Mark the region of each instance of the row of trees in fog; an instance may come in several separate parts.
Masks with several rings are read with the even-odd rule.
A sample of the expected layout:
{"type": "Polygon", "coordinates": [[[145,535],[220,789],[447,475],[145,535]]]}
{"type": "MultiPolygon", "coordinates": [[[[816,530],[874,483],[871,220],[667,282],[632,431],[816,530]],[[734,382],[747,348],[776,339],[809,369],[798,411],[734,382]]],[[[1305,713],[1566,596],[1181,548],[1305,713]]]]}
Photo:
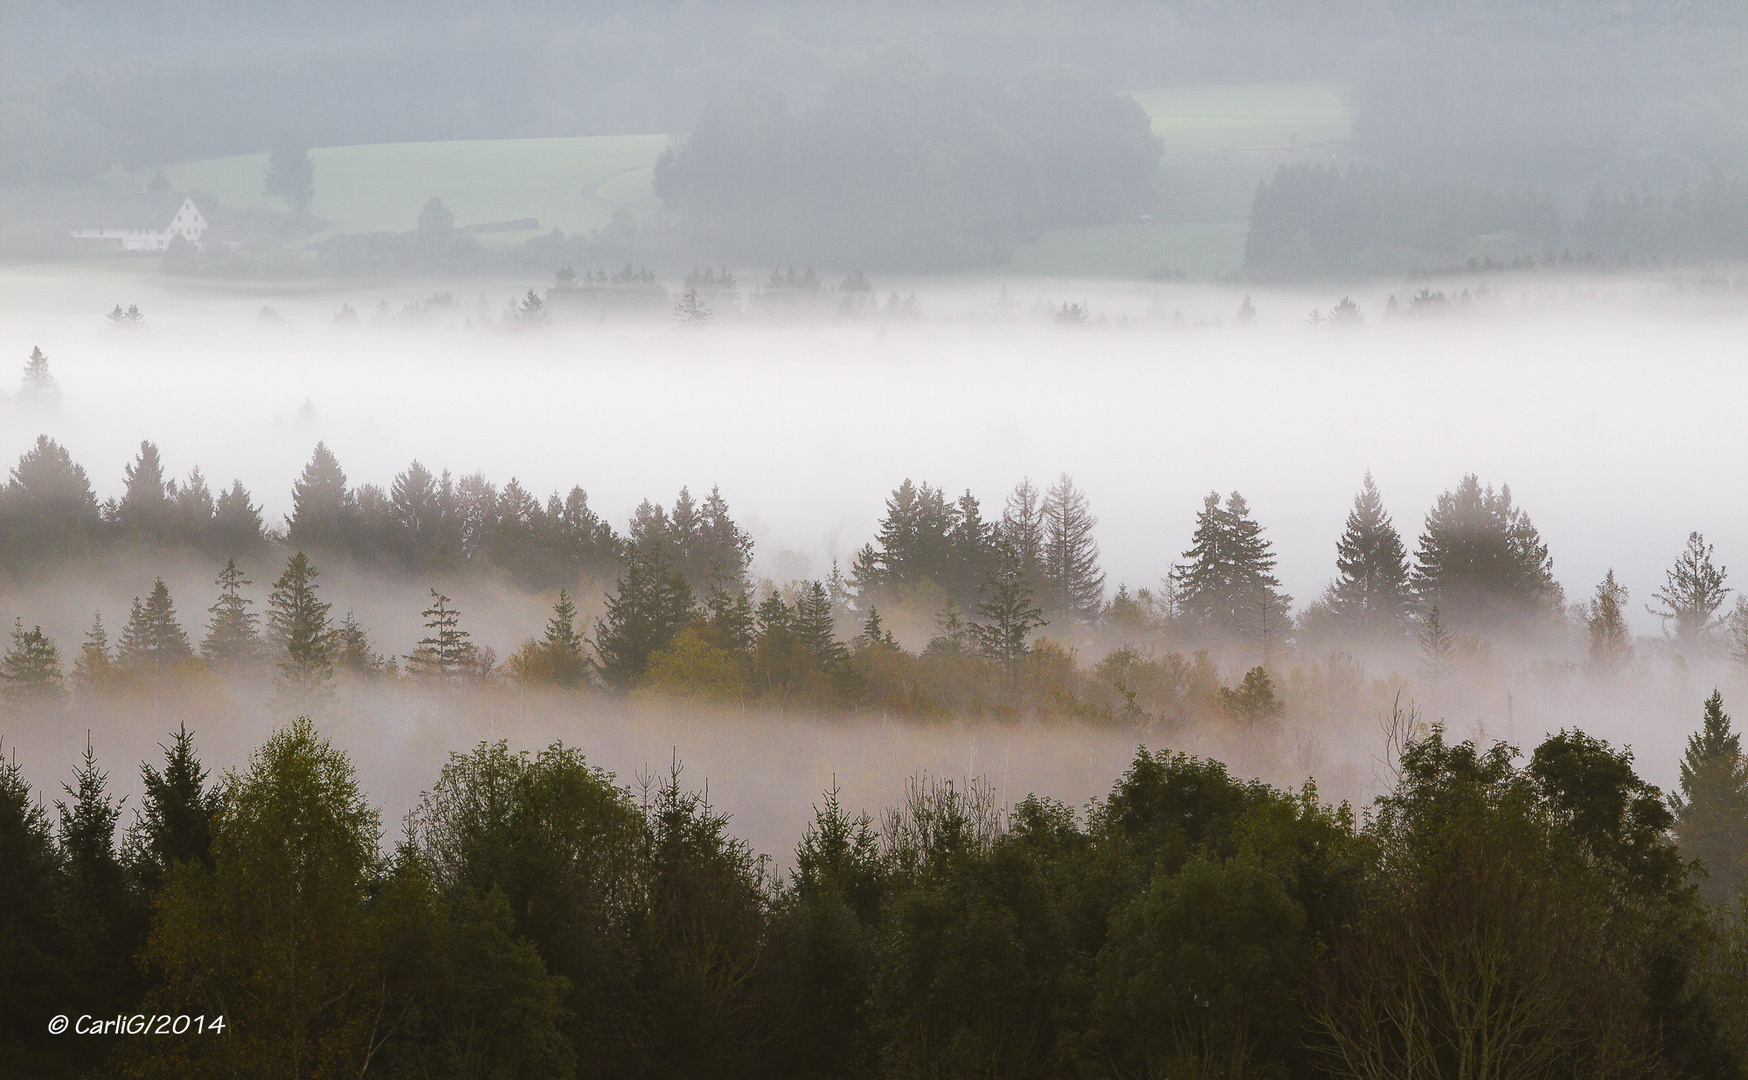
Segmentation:
{"type": "MultiPolygon", "coordinates": [[[[1510,492],[1466,475],[1430,507],[1412,553],[1368,474],[1337,544],[1334,581],[1295,615],[1274,574],[1275,550],[1242,494],[1208,494],[1185,549],[1154,587],[1108,589],[1095,534],[1097,520],[1086,494],[1065,474],[1045,491],[1024,479],[996,512],[986,512],[977,496],[906,479],[888,497],[874,538],[824,582],[839,617],[880,607],[926,604],[928,616],[971,615],[1007,578],[1050,622],[1085,628],[1143,615],[1181,636],[1250,641],[1265,653],[1293,633],[1377,644],[1411,639],[1435,611],[1445,628],[1471,634],[1530,629],[1570,614],[1548,547],[1510,492]]],[[[350,560],[417,577],[489,571],[527,589],[547,591],[614,579],[631,567],[678,575],[695,596],[752,594],[753,545],[718,488],[700,500],[684,487],[669,506],[642,501],[622,534],[594,510],[580,485],[543,501],[513,478],[500,488],[479,473],[457,479],[413,462],[386,487],[351,483],[336,456],[320,442],[291,489],[292,511],[281,529],[269,529],[240,480],[214,496],[198,467],[181,483],[166,476],[159,448],[148,440],[125,470],[123,495],[99,506],[86,471],[56,442],[43,435],[19,459],[0,494],[0,566],[24,575],[123,546],[192,549],[215,559],[260,560],[276,548],[350,560]]],[[[1730,589],[1709,545],[1696,533],[1654,597],[1654,610],[1682,650],[1704,649],[1730,589]]],[[[1602,635],[1624,635],[1626,591],[1609,573],[1584,615],[1602,635]]]]}
{"type": "Polygon", "coordinates": [[[1731,1077],[1748,1067],[1748,764],[1719,694],[1705,702],[1671,797],[1639,777],[1631,754],[1572,730],[1545,739],[1524,762],[1514,746],[1457,743],[1399,713],[1390,787],[1366,813],[1229,775],[1220,763],[1143,748],[1109,794],[1080,811],[1041,794],[1000,807],[986,783],[917,778],[875,819],[826,791],[782,875],[732,831],[729,820],[675,768],[628,786],[560,743],[533,754],[490,742],[451,757],[392,839],[344,753],[304,718],[274,732],[243,767],[212,776],[187,728],[170,734],[162,761],[140,765],[141,799],[126,811],[91,745],[48,809],[15,759],[0,765],[0,1065],[12,1076],[811,1077],[1448,1076],[1731,1077]],[[136,1015],[183,1026],[158,1036],[89,1037],[89,1026],[136,1015]],[[56,1013],[80,1027],[50,1035],[56,1013]]]}

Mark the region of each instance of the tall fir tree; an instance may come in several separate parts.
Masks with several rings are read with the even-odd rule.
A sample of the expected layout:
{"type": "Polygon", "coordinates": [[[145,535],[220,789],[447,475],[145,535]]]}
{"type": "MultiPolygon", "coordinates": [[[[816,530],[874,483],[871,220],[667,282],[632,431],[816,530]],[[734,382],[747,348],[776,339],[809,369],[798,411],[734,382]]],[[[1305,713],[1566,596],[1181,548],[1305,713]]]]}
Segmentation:
{"type": "Polygon", "coordinates": [[[214,554],[229,558],[250,556],[259,552],[264,545],[265,530],[260,507],[252,504],[249,493],[240,480],[234,480],[231,488],[220,491],[214,502],[211,524],[209,531],[209,546],[214,554]]]}
{"type": "Polygon", "coordinates": [[[651,654],[666,647],[695,617],[694,595],[688,582],[660,547],[647,544],[633,548],[620,574],[615,594],[606,597],[606,610],[595,626],[595,665],[606,685],[616,689],[629,689],[645,671],[651,654]]]}
{"type": "Polygon", "coordinates": [[[1444,624],[1439,606],[1435,604],[1424,615],[1416,638],[1421,650],[1421,672],[1435,685],[1443,681],[1450,672],[1455,652],[1455,639],[1453,634],[1444,624]]]}
{"type": "Polygon", "coordinates": [[[186,634],[177,619],[172,599],[162,578],[158,578],[144,603],[135,598],[129,620],[124,629],[118,648],[118,662],[123,667],[136,672],[160,672],[194,657],[193,649],[186,634]]]}
{"type": "Polygon", "coordinates": [[[62,784],[69,801],[55,801],[59,821],[58,838],[63,870],[56,902],[56,915],[66,947],[65,957],[75,992],[98,1014],[119,1012],[138,992],[139,978],[134,960],[146,927],[145,913],[131,887],[114,842],[121,809],[109,793],[108,774],[99,768],[89,737],[80,766],[75,772],[73,785],[62,784]]]}
{"type": "Polygon", "coordinates": [[[74,662],[72,676],[73,685],[79,690],[95,689],[107,683],[116,673],[116,664],[110,649],[107,633],[102,623],[101,614],[96,613],[91,627],[74,662]]]}
{"type": "Polygon", "coordinates": [[[334,631],[334,662],[337,669],[355,676],[374,677],[389,671],[390,665],[383,656],[372,648],[367,631],[349,610],[334,631]]]}
{"type": "Polygon", "coordinates": [[[1439,605],[1444,618],[1454,627],[1482,630],[1494,626],[1520,626],[1556,615],[1563,609],[1565,595],[1553,577],[1551,556],[1526,513],[1513,505],[1509,486],[1483,488],[1475,474],[1465,475],[1455,489],[1441,493],[1430,511],[1416,551],[1413,584],[1423,605],[1439,605]]]}
{"type": "Polygon", "coordinates": [[[1180,585],[1179,604],[1181,613],[1205,632],[1228,638],[1242,637],[1257,622],[1284,622],[1291,598],[1280,592],[1280,583],[1273,573],[1276,562],[1271,543],[1262,537],[1262,526],[1251,518],[1248,504],[1238,492],[1230,493],[1223,507],[1218,492],[1211,492],[1205,497],[1203,510],[1198,515],[1190,549],[1182,554],[1185,561],[1176,577],[1180,585]]]}
{"type": "Polygon", "coordinates": [[[1708,648],[1722,621],[1715,615],[1730,590],[1724,583],[1727,579],[1726,568],[1714,564],[1713,546],[1706,544],[1701,533],[1692,532],[1677,562],[1666,572],[1665,585],[1652,595],[1661,607],[1647,607],[1647,611],[1663,621],[1665,631],[1683,650],[1702,652],[1708,648]]]}
{"type": "Polygon", "coordinates": [[[165,759],[162,771],[147,763],[141,764],[143,799],[129,832],[132,869],[148,895],[155,893],[177,862],[211,868],[214,820],[220,808],[220,790],[206,784],[208,773],[196,755],[192,734],[181,724],[169,746],[161,746],[165,759]]]}
{"type": "Polygon", "coordinates": [[[41,405],[50,405],[58,402],[61,390],[50,372],[47,358],[39,347],[34,347],[25,365],[19,399],[26,404],[41,405]]]}
{"type": "Polygon", "coordinates": [[[242,595],[241,589],[253,582],[243,579],[234,559],[229,559],[216,580],[220,595],[208,610],[210,617],[206,634],[201,645],[201,655],[210,664],[221,666],[240,666],[260,658],[261,644],[257,631],[259,617],[250,610],[254,602],[242,595]]]}
{"type": "Polygon", "coordinates": [[[582,682],[586,673],[586,659],[583,652],[584,640],[577,627],[577,609],[568,592],[560,589],[540,645],[553,682],[561,686],[575,686],[582,682]]]}
{"type": "Polygon", "coordinates": [[[27,631],[18,618],[11,633],[10,646],[0,660],[0,699],[15,709],[58,705],[65,694],[65,682],[58,646],[37,626],[27,631]]]}
{"type": "Polygon", "coordinates": [[[1370,641],[1400,640],[1407,632],[1413,603],[1407,554],[1399,533],[1385,509],[1372,476],[1368,470],[1337,545],[1337,576],[1326,599],[1329,608],[1344,631],[1370,641]]]}
{"type": "Polygon", "coordinates": [[[420,639],[414,652],[407,657],[409,673],[426,678],[454,679],[470,672],[476,665],[476,654],[469,632],[460,627],[461,612],[453,606],[451,599],[432,588],[431,606],[422,611],[426,636],[420,639]]]}
{"type": "Polygon", "coordinates": [[[293,512],[288,525],[288,538],[292,543],[311,548],[338,548],[346,539],[354,502],[353,493],[348,489],[346,476],[334,454],[322,442],[318,442],[308,463],[293,488],[293,512]]]}
{"type": "Polygon", "coordinates": [[[985,656],[1011,670],[1029,651],[1032,632],[1048,624],[1024,573],[1024,555],[1010,545],[1004,544],[999,552],[996,566],[986,583],[984,599],[977,608],[979,619],[970,629],[985,656]]]}
{"type": "Polygon", "coordinates": [[[1606,572],[1585,612],[1585,623],[1588,639],[1588,661],[1592,670],[1601,674],[1616,672],[1631,662],[1633,650],[1630,632],[1623,614],[1630,595],[1625,586],[1618,583],[1611,566],[1606,572]]]}
{"type": "Polygon", "coordinates": [[[174,515],[174,506],[169,493],[171,486],[167,481],[158,447],[152,442],[142,440],[136,460],[125,468],[125,491],[116,509],[116,520],[124,529],[163,540],[170,533],[174,515]]]}
{"type": "Polygon", "coordinates": [[[1042,495],[1027,477],[1020,481],[1007,498],[999,526],[999,539],[1009,550],[1007,557],[1015,560],[1020,575],[1034,591],[1041,587],[1045,537],[1042,495]]]}
{"type": "MultiPolygon", "coordinates": [[[[0,1059],[15,1075],[30,1076],[32,1068],[45,1072],[60,1064],[61,1049],[41,1019],[47,1002],[64,997],[70,992],[55,907],[62,869],[50,817],[25,777],[13,751],[0,759],[0,1059]]],[[[58,1069],[60,1075],[77,1075],[74,1069],[58,1069]]]]}
{"type": "Polygon", "coordinates": [[[947,540],[950,551],[951,571],[947,580],[940,583],[948,592],[950,597],[961,609],[973,606],[984,581],[994,566],[999,523],[984,521],[980,501],[967,489],[956,502],[953,520],[947,540]]]}
{"type": "Polygon", "coordinates": [[[1047,611],[1084,623],[1094,622],[1102,611],[1105,576],[1099,569],[1099,548],[1092,534],[1098,520],[1091,512],[1087,497],[1074,484],[1065,472],[1049,490],[1042,506],[1043,534],[1041,574],[1047,611]]]}
{"type": "Polygon", "coordinates": [[[808,652],[817,668],[829,677],[837,674],[848,660],[848,650],[837,637],[834,627],[834,614],[829,595],[821,581],[802,582],[794,608],[793,630],[800,645],[808,652]]]}
{"type": "Polygon", "coordinates": [[[285,569],[275,583],[267,604],[267,633],[274,650],[279,682],[282,688],[294,694],[312,693],[326,687],[333,676],[335,644],[328,617],[331,605],[318,599],[315,580],[320,573],[310,562],[305,552],[299,550],[288,559],[285,569]]]}
{"type": "Polygon", "coordinates": [[[1675,832],[1685,857],[1702,861],[1708,875],[1700,881],[1700,893],[1713,903],[1734,904],[1748,881],[1748,758],[1744,758],[1739,733],[1733,732],[1730,717],[1723,712],[1721,695],[1716,689],[1704,704],[1701,729],[1689,737],[1679,772],[1680,795],[1674,798],[1675,832]]]}

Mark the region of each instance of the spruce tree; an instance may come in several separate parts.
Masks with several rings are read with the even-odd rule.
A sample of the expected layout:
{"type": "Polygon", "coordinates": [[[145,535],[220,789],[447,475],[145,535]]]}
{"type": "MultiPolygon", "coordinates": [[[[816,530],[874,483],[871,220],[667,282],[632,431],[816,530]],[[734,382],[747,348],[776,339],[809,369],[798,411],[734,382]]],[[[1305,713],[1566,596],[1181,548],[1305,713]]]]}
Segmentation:
{"type": "Polygon", "coordinates": [[[714,643],[739,656],[749,655],[754,645],[755,615],[749,598],[745,592],[713,588],[705,602],[707,624],[713,635],[714,643]]]}
{"type": "Polygon", "coordinates": [[[743,597],[748,588],[748,572],[752,562],[753,541],[730,516],[728,505],[717,486],[713,486],[710,494],[703,504],[699,518],[698,551],[694,559],[703,573],[698,580],[706,590],[718,588],[743,597]]]}
{"type": "Polygon", "coordinates": [[[998,556],[997,564],[985,584],[985,598],[976,610],[981,620],[970,628],[985,657],[1012,669],[1028,652],[1031,633],[1047,624],[1042,611],[1034,601],[1034,595],[1023,571],[1023,553],[1004,543],[998,556]]]}
{"type": "Polygon", "coordinates": [[[950,551],[951,571],[941,584],[960,608],[975,604],[978,592],[993,567],[999,524],[983,520],[980,501],[967,489],[958,500],[947,540],[950,551]]]}
{"type": "Polygon", "coordinates": [[[263,547],[265,530],[259,507],[251,503],[249,494],[240,480],[234,480],[230,488],[220,492],[215,501],[209,535],[209,546],[214,553],[229,558],[255,554],[263,547]]]}
{"type": "Polygon", "coordinates": [[[1654,608],[1648,606],[1647,611],[1663,621],[1666,633],[1681,647],[1688,650],[1705,650],[1721,621],[1715,615],[1730,590],[1724,583],[1727,577],[1726,568],[1713,564],[1713,549],[1697,531],[1689,535],[1685,549],[1666,574],[1665,585],[1652,595],[1662,606],[1654,608]]]}
{"type": "Polygon", "coordinates": [[[1748,676],[1748,594],[1738,593],[1737,599],[1725,623],[1725,639],[1727,652],[1741,675],[1748,676]]]}
{"type": "Polygon", "coordinates": [[[194,653],[187,636],[177,620],[172,600],[163,579],[155,579],[153,588],[144,604],[135,598],[129,620],[119,643],[118,659],[121,666],[134,671],[159,672],[193,657],[194,653]]]}
{"type": "Polygon", "coordinates": [[[430,592],[433,604],[422,612],[426,636],[420,639],[414,652],[407,657],[409,671],[417,676],[453,679],[463,674],[474,664],[476,657],[474,647],[469,640],[470,633],[460,628],[460,611],[453,607],[450,599],[433,588],[430,592]]]}
{"type": "Polygon", "coordinates": [[[1382,504],[1381,496],[1368,470],[1337,545],[1337,577],[1328,596],[1329,608],[1345,630],[1367,641],[1389,641],[1405,635],[1412,604],[1407,554],[1399,533],[1382,504]]]}
{"type": "Polygon", "coordinates": [[[347,486],[347,478],[334,454],[319,441],[308,464],[293,487],[293,513],[289,521],[288,538],[292,543],[311,548],[335,548],[345,540],[354,498],[347,486]]]}
{"type": "Polygon", "coordinates": [[[115,830],[122,810],[109,794],[107,773],[99,768],[89,738],[79,767],[74,773],[74,784],[62,786],[71,801],[55,801],[59,822],[58,839],[63,870],[56,900],[56,918],[66,945],[66,961],[75,988],[96,1012],[116,1012],[131,998],[138,979],[133,959],[144,935],[145,921],[115,847],[115,830]]]}
{"type": "Polygon", "coordinates": [[[173,533],[181,539],[204,550],[210,541],[215,509],[215,501],[200,470],[196,466],[183,484],[174,486],[173,514],[174,520],[173,533]]]}
{"type": "Polygon", "coordinates": [[[1474,474],[1469,474],[1452,490],[1441,494],[1428,514],[1415,557],[1413,583],[1422,604],[1439,606],[1445,618],[1455,625],[1480,629],[1497,624],[1517,624],[1557,614],[1564,604],[1562,589],[1554,580],[1549,552],[1527,515],[1513,504],[1509,487],[1483,488],[1474,474]]]}
{"type": "Polygon", "coordinates": [[[73,684],[80,690],[93,689],[106,683],[115,673],[116,665],[111,653],[107,634],[102,622],[100,613],[95,613],[91,629],[87,633],[73,667],[73,684]]]}
{"type": "Polygon", "coordinates": [[[1433,684],[1440,682],[1448,675],[1454,655],[1455,643],[1453,634],[1443,623],[1442,616],[1438,605],[1433,605],[1425,614],[1417,638],[1422,653],[1421,670],[1433,684]]]}
{"type": "Polygon", "coordinates": [[[312,692],[327,686],[333,675],[334,637],[329,626],[328,615],[331,605],[319,600],[315,580],[319,573],[301,549],[288,559],[285,569],[275,583],[267,604],[267,632],[277,656],[278,681],[283,688],[295,694],[312,692]]]}
{"type": "Polygon", "coordinates": [[[390,491],[401,556],[411,569],[420,570],[426,566],[435,552],[443,515],[437,482],[431,473],[415,459],[407,469],[395,477],[390,491]]]}
{"type": "Polygon", "coordinates": [[[848,659],[848,650],[835,634],[833,608],[827,591],[820,581],[803,582],[794,607],[793,631],[798,642],[807,652],[819,670],[829,676],[836,675],[848,659]]]}
{"type": "Polygon", "coordinates": [[[60,868],[50,817],[25,778],[14,753],[10,761],[0,757],[0,1056],[0,1060],[19,1061],[19,1048],[49,1049],[40,1018],[46,1003],[69,990],[61,956],[61,938],[55,917],[60,868]]]}
{"type": "Polygon", "coordinates": [[[60,395],[59,387],[49,371],[47,359],[39,347],[34,347],[25,365],[19,399],[28,404],[46,405],[58,402],[60,395]]]}
{"type": "Polygon", "coordinates": [[[575,686],[582,682],[586,671],[586,661],[583,651],[584,642],[576,627],[577,609],[567,591],[561,588],[546,627],[540,647],[554,682],[561,686],[575,686]]]}
{"type": "Polygon", "coordinates": [[[1624,608],[1629,598],[1628,589],[1616,582],[1613,570],[1609,568],[1586,609],[1585,622],[1588,638],[1588,654],[1590,667],[1601,674],[1619,670],[1631,661],[1632,649],[1630,634],[1624,616],[1624,608]]]}
{"type": "Polygon", "coordinates": [[[211,868],[213,828],[220,797],[218,789],[205,786],[208,773],[196,756],[192,735],[182,724],[168,747],[162,746],[165,758],[162,772],[147,763],[142,763],[143,800],[129,835],[134,871],[148,894],[155,893],[172,867],[179,862],[211,868]]]}
{"type": "Polygon", "coordinates": [[[76,464],[63,446],[40,434],[31,448],[22,454],[12,470],[4,494],[13,519],[10,527],[16,531],[8,546],[27,558],[63,557],[86,549],[101,524],[99,508],[84,468],[76,464]]]}
{"type": "Polygon", "coordinates": [[[1043,538],[1041,574],[1048,608],[1065,617],[1086,623],[1096,620],[1103,606],[1104,574],[1098,569],[1099,549],[1092,535],[1098,519],[1092,515],[1087,498],[1065,472],[1050,489],[1042,506],[1043,538]]]}
{"type": "Polygon", "coordinates": [[[334,660],[336,668],[356,676],[371,677],[383,674],[388,666],[383,656],[371,648],[367,631],[349,611],[334,632],[335,651],[334,660]]]}
{"type": "Polygon", "coordinates": [[[668,645],[694,618],[694,597],[688,581],[660,548],[646,544],[634,548],[619,576],[616,593],[606,598],[606,610],[595,626],[595,664],[605,684],[616,689],[628,689],[646,669],[650,655],[668,645]]]}
{"type": "Polygon", "coordinates": [[[238,666],[260,658],[261,643],[257,634],[258,616],[250,610],[253,602],[241,594],[241,588],[252,584],[250,580],[243,579],[234,559],[229,559],[216,580],[220,595],[209,609],[210,617],[206,634],[201,646],[201,655],[208,663],[221,666],[238,666]]]}
{"type": "Polygon", "coordinates": [[[1259,621],[1283,623],[1291,598],[1279,592],[1279,582],[1272,572],[1276,563],[1271,544],[1262,537],[1262,527],[1251,518],[1247,503],[1238,492],[1231,493],[1222,507],[1218,492],[1210,492],[1198,517],[1190,548],[1183,556],[1186,561],[1177,576],[1180,587],[1180,611],[1207,632],[1228,637],[1242,636],[1259,621]]]}
{"type": "Polygon", "coordinates": [[[58,647],[38,626],[25,630],[20,619],[16,619],[10,646],[0,661],[0,696],[14,709],[57,704],[64,698],[65,684],[58,647]]]}
{"type": "Polygon", "coordinates": [[[1739,734],[1732,730],[1730,717],[1723,712],[1721,694],[1715,690],[1705,703],[1701,730],[1690,735],[1679,772],[1681,793],[1673,800],[1676,816],[1675,832],[1685,857],[1702,861],[1709,875],[1700,881],[1701,895],[1715,903],[1732,903],[1748,882],[1748,760],[1743,755],[1739,734]]]}
{"type": "Polygon", "coordinates": [[[301,140],[288,136],[277,140],[270,153],[264,177],[264,194],[282,198],[290,210],[300,218],[309,215],[313,202],[314,165],[307,146],[301,140]]]}
{"type": "Polygon", "coordinates": [[[160,539],[166,538],[169,534],[174,511],[158,447],[153,442],[142,440],[136,460],[125,468],[125,490],[116,512],[117,521],[125,529],[160,539]]]}
{"type": "Polygon", "coordinates": [[[1017,563],[1018,571],[1031,588],[1036,589],[1041,583],[1041,572],[1045,542],[1042,497],[1036,488],[1027,477],[1018,483],[1007,498],[999,528],[1000,541],[1011,550],[1011,556],[1017,563]]]}

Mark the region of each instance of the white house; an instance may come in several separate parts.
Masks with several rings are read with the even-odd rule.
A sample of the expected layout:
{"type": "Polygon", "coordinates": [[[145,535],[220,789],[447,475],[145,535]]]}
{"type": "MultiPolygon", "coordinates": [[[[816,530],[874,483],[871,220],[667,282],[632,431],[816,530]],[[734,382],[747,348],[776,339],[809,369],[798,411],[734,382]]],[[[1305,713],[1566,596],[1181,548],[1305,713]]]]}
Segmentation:
{"type": "Polygon", "coordinates": [[[66,229],[79,246],[92,250],[162,251],[178,236],[198,248],[208,223],[189,195],[174,193],[79,193],[59,196],[55,203],[55,220],[66,229]]]}

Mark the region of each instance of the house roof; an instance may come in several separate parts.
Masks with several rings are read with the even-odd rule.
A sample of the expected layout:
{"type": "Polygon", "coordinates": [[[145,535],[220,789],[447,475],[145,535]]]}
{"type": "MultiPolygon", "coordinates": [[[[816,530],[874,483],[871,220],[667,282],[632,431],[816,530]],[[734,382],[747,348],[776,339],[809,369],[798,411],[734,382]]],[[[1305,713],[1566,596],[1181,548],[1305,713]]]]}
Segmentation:
{"type": "Polygon", "coordinates": [[[68,193],[56,196],[52,208],[53,220],[69,229],[90,229],[163,230],[170,224],[189,196],[184,193],[141,193],[96,192],[92,193],[68,193]]]}

